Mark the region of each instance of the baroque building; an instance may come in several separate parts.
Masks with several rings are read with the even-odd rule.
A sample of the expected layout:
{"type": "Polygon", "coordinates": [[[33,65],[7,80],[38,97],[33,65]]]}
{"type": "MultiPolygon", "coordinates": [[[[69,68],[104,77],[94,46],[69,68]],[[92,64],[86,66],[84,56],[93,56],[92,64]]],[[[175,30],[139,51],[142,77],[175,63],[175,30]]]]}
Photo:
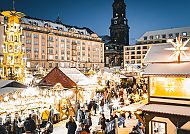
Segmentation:
{"type": "Polygon", "coordinates": [[[124,1],[125,0],[114,0],[114,2],[112,6],[113,8],[113,18],[111,19],[110,34],[110,40],[109,42],[105,44],[105,66],[120,66],[123,62],[123,47],[129,45],[129,30],[128,21],[126,17],[126,5],[124,1]]]}
{"type": "MultiPolygon", "coordinates": [[[[88,28],[85,27],[81,28],[74,26],[66,25],[62,23],[59,17],[55,21],[45,20],[29,17],[27,16],[21,19],[21,24],[24,38],[22,42],[25,46],[25,52],[24,54],[27,60],[27,67],[30,69],[34,69],[38,67],[41,67],[46,69],[50,69],[54,67],[75,67],[79,69],[88,69],[92,68],[95,69],[99,69],[104,67],[104,44],[101,39],[97,34],[88,28]]],[[[6,18],[5,21],[6,24],[6,18]]]]}

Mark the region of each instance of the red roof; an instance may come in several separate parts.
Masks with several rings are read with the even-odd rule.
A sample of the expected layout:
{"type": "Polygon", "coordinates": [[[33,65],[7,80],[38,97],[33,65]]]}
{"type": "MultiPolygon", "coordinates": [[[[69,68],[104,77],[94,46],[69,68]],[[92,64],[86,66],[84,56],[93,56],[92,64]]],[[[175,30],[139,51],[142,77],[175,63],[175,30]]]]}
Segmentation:
{"type": "Polygon", "coordinates": [[[50,71],[39,83],[39,85],[46,86],[54,86],[58,83],[62,84],[63,87],[67,88],[71,88],[75,86],[76,86],[78,85],[67,76],[57,67],[56,67],[50,71]]]}

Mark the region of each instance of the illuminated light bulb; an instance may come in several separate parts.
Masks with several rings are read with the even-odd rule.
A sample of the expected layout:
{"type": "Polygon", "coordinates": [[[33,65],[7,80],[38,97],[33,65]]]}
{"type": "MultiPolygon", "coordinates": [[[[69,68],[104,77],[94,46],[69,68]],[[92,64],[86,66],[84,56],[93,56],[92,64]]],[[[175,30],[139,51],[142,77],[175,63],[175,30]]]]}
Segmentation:
{"type": "Polygon", "coordinates": [[[143,98],[146,99],[148,98],[148,95],[147,94],[143,94],[143,98]]]}
{"type": "Polygon", "coordinates": [[[60,96],[63,96],[63,92],[62,93],[61,91],[60,96]]]}
{"type": "Polygon", "coordinates": [[[135,94],[135,98],[138,99],[139,99],[139,95],[137,94],[135,94]]]}
{"type": "Polygon", "coordinates": [[[52,92],[50,90],[49,95],[50,96],[52,96],[52,92]]]}
{"type": "Polygon", "coordinates": [[[17,94],[14,94],[13,97],[15,99],[17,99],[17,94]]]}
{"type": "Polygon", "coordinates": [[[58,92],[56,90],[55,95],[56,96],[58,96],[58,92]]]}
{"type": "Polygon", "coordinates": [[[46,96],[46,91],[43,91],[43,96],[46,96]]]}
{"type": "Polygon", "coordinates": [[[4,99],[5,103],[6,102],[9,100],[9,96],[5,96],[4,99]]]}

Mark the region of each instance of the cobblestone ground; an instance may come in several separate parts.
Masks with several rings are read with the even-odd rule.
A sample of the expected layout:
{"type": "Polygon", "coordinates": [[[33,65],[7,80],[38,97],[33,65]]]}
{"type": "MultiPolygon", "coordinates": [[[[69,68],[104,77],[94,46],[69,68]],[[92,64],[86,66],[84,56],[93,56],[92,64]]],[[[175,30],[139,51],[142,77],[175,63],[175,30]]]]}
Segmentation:
{"type": "MultiPolygon", "coordinates": [[[[120,127],[119,130],[119,132],[117,133],[122,134],[127,134],[131,131],[132,127],[136,124],[137,120],[136,119],[134,115],[132,119],[126,119],[126,128],[120,127]]],[[[67,134],[67,130],[65,126],[66,126],[66,121],[63,121],[59,123],[54,125],[54,130],[53,134],[67,134]]],[[[91,127],[94,127],[98,125],[98,123],[100,115],[98,113],[96,116],[92,116],[92,122],[93,126],[91,127]]],[[[109,111],[106,105],[104,108],[105,112],[103,113],[105,113],[105,117],[108,118],[110,118],[109,113],[109,111]]]]}

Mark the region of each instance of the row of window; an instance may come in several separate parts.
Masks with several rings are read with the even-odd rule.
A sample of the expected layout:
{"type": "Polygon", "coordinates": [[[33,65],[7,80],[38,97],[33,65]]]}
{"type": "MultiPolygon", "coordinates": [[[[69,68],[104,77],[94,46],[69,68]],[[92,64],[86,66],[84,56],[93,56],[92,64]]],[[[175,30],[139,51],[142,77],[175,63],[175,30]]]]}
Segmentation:
{"type": "Polygon", "coordinates": [[[136,60],[138,61],[133,60],[132,59],[130,63],[130,61],[126,61],[126,64],[141,64],[141,60],[136,60]]]}
{"type": "MultiPolygon", "coordinates": [[[[50,41],[54,41],[54,37],[53,36],[49,36],[48,39],[50,41]]],[[[27,32],[26,33],[26,37],[32,37],[32,34],[27,32]]],[[[39,34],[33,34],[33,38],[39,38],[39,34]]],[[[73,43],[80,44],[80,42],[78,39],[77,41],[75,40],[73,41],[72,42],[73,43]]],[[[59,40],[61,41],[59,42],[65,42],[65,39],[63,38],[59,40]]],[[[71,41],[70,39],[67,39],[67,43],[71,43],[71,41]]],[[[44,35],[42,35],[41,38],[44,39],[45,39],[44,35]]],[[[58,41],[58,39],[56,36],[55,40],[58,41]]],[[[83,44],[85,44],[84,42],[83,44]]]]}
{"type": "Polygon", "coordinates": [[[126,50],[135,50],[135,48],[137,49],[136,50],[146,49],[150,48],[147,46],[138,46],[140,47],[126,47],[126,50]],[[142,47],[142,48],[141,49],[141,47],[142,47]]]}
{"type": "MultiPolygon", "coordinates": [[[[163,38],[161,39],[166,39],[167,37],[170,38],[174,38],[179,36],[180,34],[181,33],[171,33],[167,35],[166,34],[158,35],[152,36],[154,35],[149,36],[149,40],[159,39],[163,38]]],[[[185,37],[187,36],[187,32],[182,32],[181,34],[184,38],[185,37]]],[[[148,37],[146,36],[144,36],[144,40],[148,40],[148,37]]]]}
{"type": "Polygon", "coordinates": [[[144,55],[140,56],[142,55],[138,56],[126,56],[126,59],[134,59],[132,60],[137,59],[142,59],[146,56],[144,55]]]}

